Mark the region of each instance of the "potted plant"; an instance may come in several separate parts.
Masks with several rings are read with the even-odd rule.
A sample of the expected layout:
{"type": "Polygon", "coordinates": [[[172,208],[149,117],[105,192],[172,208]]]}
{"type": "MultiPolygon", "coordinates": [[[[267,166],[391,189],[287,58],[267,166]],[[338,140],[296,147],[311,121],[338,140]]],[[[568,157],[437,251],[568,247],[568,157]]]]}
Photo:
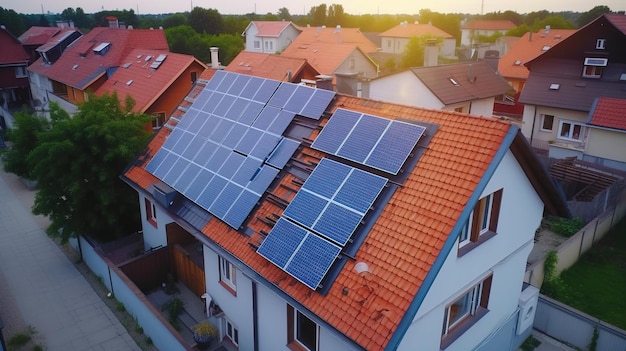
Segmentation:
{"type": "Polygon", "coordinates": [[[206,321],[202,321],[193,327],[193,337],[197,344],[197,347],[201,349],[205,349],[209,347],[211,343],[218,335],[217,329],[213,325],[206,321]]]}

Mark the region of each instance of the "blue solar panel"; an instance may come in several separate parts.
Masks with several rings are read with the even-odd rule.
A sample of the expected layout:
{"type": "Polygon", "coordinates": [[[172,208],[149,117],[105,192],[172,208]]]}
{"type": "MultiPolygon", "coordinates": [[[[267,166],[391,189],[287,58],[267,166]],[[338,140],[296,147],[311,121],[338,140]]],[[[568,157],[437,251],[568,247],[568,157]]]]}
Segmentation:
{"type": "Polygon", "coordinates": [[[197,95],[192,104],[191,108],[193,109],[202,110],[204,106],[213,93],[213,91],[212,90],[204,89],[197,95]]]}
{"type": "Polygon", "coordinates": [[[267,133],[264,133],[260,138],[254,148],[251,150],[250,155],[258,158],[264,160],[267,158],[277,145],[281,138],[275,135],[267,133]]]}
{"type": "Polygon", "coordinates": [[[202,169],[199,166],[193,163],[190,163],[187,168],[183,171],[181,175],[178,179],[174,184],[174,189],[180,189],[180,193],[185,193],[187,189],[202,169]]]}
{"type": "Polygon", "coordinates": [[[224,77],[226,76],[226,72],[220,70],[215,72],[215,73],[209,82],[206,86],[205,89],[212,90],[216,90],[216,89],[219,85],[224,77]]]}
{"type": "Polygon", "coordinates": [[[251,77],[250,81],[248,83],[244,89],[240,92],[239,96],[248,99],[252,100],[263,83],[265,79],[255,77],[251,77]]]}
{"type": "Polygon", "coordinates": [[[230,88],[228,92],[228,93],[232,95],[237,96],[240,94],[247,84],[251,77],[246,75],[236,75],[235,81],[234,82],[230,88]]]}
{"type": "Polygon", "coordinates": [[[425,127],[398,121],[393,121],[389,128],[364,164],[396,175],[425,131],[425,127]]]}
{"type": "Polygon", "coordinates": [[[319,119],[330,103],[335,96],[335,92],[329,90],[321,89],[316,89],[313,96],[304,107],[300,113],[300,115],[310,118],[315,119],[319,119]]]}
{"type": "Polygon", "coordinates": [[[243,186],[246,186],[261,166],[263,162],[261,160],[250,157],[246,157],[243,163],[231,180],[232,181],[243,186]]]}
{"type": "Polygon", "coordinates": [[[257,117],[252,126],[258,129],[263,130],[267,130],[279,114],[282,111],[278,108],[270,106],[266,106],[257,117]]]}
{"type": "Polygon", "coordinates": [[[203,111],[207,113],[212,113],[219,104],[225,94],[219,92],[215,92],[209,99],[205,105],[204,106],[202,110],[203,111]]]}
{"type": "Polygon", "coordinates": [[[307,231],[300,227],[284,219],[280,218],[260,246],[256,252],[261,255],[282,269],[286,266],[289,261],[304,239],[307,235],[307,231]]]}
{"type": "Polygon", "coordinates": [[[179,177],[189,164],[189,161],[179,157],[169,171],[162,180],[167,184],[174,186],[174,185],[179,177]]]}
{"type": "Polygon", "coordinates": [[[190,185],[184,193],[184,195],[190,199],[195,202],[202,193],[206,187],[215,175],[211,172],[205,169],[202,169],[194,181],[190,185]]]}
{"type": "Polygon", "coordinates": [[[178,158],[178,156],[170,152],[168,152],[159,166],[153,173],[155,176],[162,180],[169,171],[174,164],[178,158]]]}
{"type": "Polygon", "coordinates": [[[232,206],[224,217],[224,221],[232,227],[235,228],[239,228],[256,205],[260,197],[257,195],[249,191],[243,191],[240,196],[232,206]]]}
{"type": "Polygon", "coordinates": [[[212,179],[208,184],[202,193],[195,202],[208,211],[214,201],[228,183],[228,180],[216,175],[212,179]]]}
{"type": "Polygon", "coordinates": [[[189,160],[193,160],[194,159],[196,154],[200,151],[206,140],[200,137],[196,136],[191,140],[191,141],[188,146],[184,151],[182,154],[182,156],[189,160]]]}
{"type": "Polygon", "coordinates": [[[278,170],[272,167],[266,166],[262,166],[248,185],[246,188],[260,195],[264,193],[274,180],[278,174],[278,170]]]}
{"type": "Polygon", "coordinates": [[[331,154],[335,154],[347,136],[360,118],[361,114],[351,111],[340,109],[338,109],[331,117],[318,136],[313,143],[311,147],[331,154]]]}
{"type": "Polygon", "coordinates": [[[282,135],[292,121],[295,116],[295,113],[282,110],[279,114],[274,120],[267,130],[267,131],[277,135],[282,135]]]}
{"type": "Polygon", "coordinates": [[[253,99],[254,100],[263,104],[267,103],[274,93],[280,83],[277,81],[266,79],[260,88],[255,95],[253,99]]]}
{"type": "MultiPolygon", "coordinates": [[[[209,118],[209,116],[207,113],[199,111],[196,117],[192,120],[190,124],[186,130],[187,131],[191,133],[195,134],[199,133],[197,132],[202,129],[209,118]]],[[[177,127],[175,130],[181,129],[177,127]]]]}
{"type": "Polygon", "coordinates": [[[196,163],[204,167],[208,162],[213,155],[218,146],[215,142],[207,141],[202,147],[196,155],[193,160],[196,163]]]}
{"type": "Polygon", "coordinates": [[[243,124],[249,126],[251,126],[256,119],[259,114],[262,110],[264,105],[260,103],[252,101],[248,104],[248,106],[247,107],[242,114],[238,121],[243,124]]]}
{"type": "Polygon", "coordinates": [[[221,120],[220,118],[214,115],[209,115],[205,113],[200,113],[203,119],[205,119],[205,123],[201,127],[200,129],[194,129],[193,132],[202,137],[208,139],[221,120]]]}
{"type": "Polygon", "coordinates": [[[234,149],[237,144],[238,144],[245,134],[248,128],[248,127],[241,124],[235,123],[226,138],[222,141],[222,145],[229,148],[234,149]]]}
{"type": "Polygon", "coordinates": [[[219,85],[215,90],[220,92],[227,93],[229,90],[235,79],[236,75],[229,72],[227,72],[225,77],[222,80],[219,85]]]}
{"type": "Polygon", "coordinates": [[[223,190],[212,204],[209,210],[216,216],[220,218],[224,217],[232,205],[237,199],[243,190],[243,188],[239,186],[234,183],[228,183],[223,190]]]}
{"type": "Polygon", "coordinates": [[[268,158],[266,162],[271,165],[277,168],[282,169],[289,160],[300,145],[300,142],[285,138],[283,138],[268,158]]]}
{"type": "Polygon", "coordinates": [[[169,152],[165,149],[164,150],[163,148],[158,150],[146,167],[147,171],[153,174],[156,170],[161,164],[169,152]]]}
{"type": "Polygon", "coordinates": [[[293,94],[284,106],[285,110],[294,112],[300,114],[301,111],[305,106],[313,95],[314,95],[315,89],[307,86],[299,85],[293,94]]]}
{"type": "Polygon", "coordinates": [[[231,179],[233,176],[235,174],[246,158],[246,157],[242,155],[235,152],[231,152],[227,159],[225,161],[222,167],[218,170],[218,174],[222,176],[227,179],[231,179]]]}
{"type": "Polygon", "coordinates": [[[230,149],[219,146],[215,151],[211,158],[206,165],[206,168],[211,171],[217,173],[227,158],[232,152],[230,149]]]}
{"type": "MultiPolygon", "coordinates": [[[[289,100],[292,94],[295,92],[298,85],[291,83],[282,82],[278,87],[268,103],[270,105],[275,106],[280,108],[284,107],[289,100]]],[[[298,112],[297,110],[292,112],[298,112]]]]}
{"type": "Polygon", "coordinates": [[[248,105],[249,101],[245,99],[241,98],[237,98],[225,115],[225,119],[226,118],[233,121],[238,121],[241,117],[242,114],[248,105]]]}
{"type": "Polygon", "coordinates": [[[229,134],[235,123],[235,122],[225,119],[221,119],[220,123],[216,126],[213,132],[209,137],[209,139],[214,141],[218,143],[222,143],[226,136],[229,134]]]}
{"type": "Polygon", "coordinates": [[[350,172],[353,168],[343,164],[324,158],[320,162],[305,182],[302,187],[303,188],[327,198],[332,199],[350,172]]]}
{"type": "Polygon", "coordinates": [[[291,275],[312,289],[316,289],[341,251],[341,248],[313,234],[309,234],[304,240],[289,262],[285,269],[291,275]]]}
{"type": "Polygon", "coordinates": [[[249,155],[256,144],[263,134],[263,131],[257,129],[249,128],[246,133],[241,139],[239,143],[234,149],[246,155],[249,155]]]}
{"type": "Polygon", "coordinates": [[[185,133],[183,130],[177,128],[173,130],[171,134],[167,137],[162,147],[166,149],[167,150],[172,150],[185,133]]]}
{"type": "Polygon", "coordinates": [[[225,95],[220,102],[216,107],[213,112],[215,115],[228,118],[227,113],[237,98],[231,95],[225,95]]]}
{"type": "Polygon", "coordinates": [[[283,216],[291,219],[307,227],[312,228],[316,220],[322,213],[328,204],[327,200],[312,193],[307,191],[300,190],[284,211],[283,216]]]}
{"type": "Polygon", "coordinates": [[[190,109],[180,118],[180,122],[177,124],[176,128],[178,129],[187,130],[194,120],[197,118],[199,111],[194,109],[190,109]]]}
{"type": "Polygon", "coordinates": [[[348,177],[338,193],[334,196],[334,201],[345,205],[361,213],[365,214],[371,206],[387,183],[387,179],[355,168],[348,177]]]}
{"type": "Polygon", "coordinates": [[[331,202],[326,209],[317,220],[312,229],[317,232],[334,241],[343,246],[345,245],[359,224],[363,216],[347,208],[331,202]]]}
{"type": "Polygon", "coordinates": [[[380,118],[368,115],[363,115],[360,119],[350,135],[348,135],[340,149],[338,150],[337,155],[356,162],[363,163],[373,148],[378,142],[379,139],[389,124],[390,120],[380,118]]]}

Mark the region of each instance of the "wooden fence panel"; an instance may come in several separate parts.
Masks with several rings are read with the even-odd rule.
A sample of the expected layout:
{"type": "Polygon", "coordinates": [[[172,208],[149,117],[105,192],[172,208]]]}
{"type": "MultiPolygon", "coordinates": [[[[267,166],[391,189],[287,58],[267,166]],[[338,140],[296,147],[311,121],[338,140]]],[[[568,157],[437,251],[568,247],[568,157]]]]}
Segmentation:
{"type": "Polygon", "coordinates": [[[195,294],[200,297],[206,292],[205,275],[204,271],[192,261],[184,250],[180,245],[176,244],[173,250],[174,264],[176,271],[176,275],[181,282],[182,282],[195,294]]]}

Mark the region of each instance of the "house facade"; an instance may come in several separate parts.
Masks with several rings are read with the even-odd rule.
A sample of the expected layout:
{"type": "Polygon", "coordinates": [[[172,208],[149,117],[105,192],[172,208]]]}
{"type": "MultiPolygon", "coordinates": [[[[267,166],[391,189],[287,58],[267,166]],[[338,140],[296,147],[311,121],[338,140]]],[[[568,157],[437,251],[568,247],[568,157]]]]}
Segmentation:
{"type": "Polygon", "coordinates": [[[496,99],[512,92],[509,84],[492,70],[484,61],[415,68],[369,81],[364,97],[424,108],[452,111],[475,115],[492,116],[496,99]]]}
{"type": "Polygon", "coordinates": [[[417,37],[430,36],[440,38],[442,42],[440,47],[439,54],[444,57],[451,57],[455,56],[456,40],[452,35],[430,24],[425,24],[402,22],[402,23],[380,34],[382,44],[381,48],[382,52],[400,55],[405,51],[406,46],[412,38],[417,37]]]}
{"type": "Polygon", "coordinates": [[[296,25],[288,21],[251,21],[242,34],[245,38],[245,51],[273,54],[282,51],[295,40],[301,31],[296,25]]]}
{"type": "Polygon", "coordinates": [[[479,36],[490,36],[498,33],[503,35],[508,31],[516,27],[517,27],[514,23],[508,20],[471,20],[461,26],[461,46],[470,47],[479,43],[479,36]]]}
{"type": "Polygon", "coordinates": [[[194,98],[186,99],[168,128],[162,128],[122,178],[139,193],[145,249],[168,245],[182,232],[198,241],[203,249],[207,304],[218,304],[221,312],[209,320],[220,327],[220,337],[240,350],[406,350],[414,348],[456,350],[514,350],[531,331],[532,323],[520,313],[520,299],[530,291],[522,286],[527,257],[544,211],[568,217],[566,205],[517,128],[498,119],[473,117],[465,114],[424,109],[341,95],[329,91],[218,70],[194,92],[194,98]],[[520,216],[519,206],[530,209],[520,216]]]}
{"type": "Polygon", "coordinates": [[[617,14],[604,14],[576,32],[551,49],[526,64],[530,73],[520,97],[520,102],[525,104],[522,131],[535,148],[548,151],[549,155],[558,158],[572,156],[587,161],[621,169],[626,169],[623,159],[615,157],[611,152],[622,144],[618,143],[611,147],[605,145],[603,153],[595,145],[604,144],[607,140],[595,140],[599,134],[597,130],[591,131],[588,121],[595,101],[604,98],[625,99],[626,95],[624,88],[626,81],[626,16],[617,14]]]}
{"type": "Polygon", "coordinates": [[[26,71],[29,58],[27,53],[18,39],[3,26],[0,26],[0,46],[3,50],[0,50],[0,107],[7,109],[10,107],[18,107],[22,104],[27,104],[29,100],[28,90],[29,86],[28,76],[26,71]]]}

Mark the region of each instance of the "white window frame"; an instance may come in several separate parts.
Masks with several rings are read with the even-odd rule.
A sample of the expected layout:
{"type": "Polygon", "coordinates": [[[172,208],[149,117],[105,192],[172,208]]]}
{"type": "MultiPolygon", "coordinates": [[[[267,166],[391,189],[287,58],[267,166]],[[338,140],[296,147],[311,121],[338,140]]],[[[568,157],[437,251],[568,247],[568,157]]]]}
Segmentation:
{"type": "Polygon", "coordinates": [[[26,68],[26,66],[16,66],[15,69],[15,77],[18,78],[24,78],[28,76],[26,68]]]}
{"type": "Polygon", "coordinates": [[[165,124],[166,120],[166,116],[165,112],[158,112],[153,115],[155,116],[154,119],[152,121],[152,128],[153,130],[157,130],[159,129],[165,124]]]}
{"type": "Polygon", "coordinates": [[[236,346],[239,346],[239,333],[238,329],[228,318],[224,318],[224,330],[225,336],[229,338],[232,343],[236,346]]]}
{"type": "Polygon", "coordinates": [[[541,114],[542,118],[540,128],[541,131],[545,131],[552,132],[554,128],[555,115],[545,114],[541,114]],[[546,116],[547,118],[548,116],[552,118],[552,120],[550,124],[550,129],[544,128],[546,120],[546,116]]]}
{"type": "Polygon", "coordinates": [[[596,49],[600,50],[604,50],[605,49],[606,39],[602,38],[600,38],[596,40],[596,49]]]}
{"type": "Polygon", "coordinates": [[[146,218],[149,223],[156,227],[158,222],[157,220],[156,207],[155,203],[146,198],[145,201],[146,218]]]}
{"type": "Polygon", "coordinates": [[[557,138],[564,140],[578,142],[582,142],[584,138],[585,128],[583,123],[567,120],[559,120],[559,126],[557,134],[557,138]],[[577,127],[580,127],[578,138],[574,138],[572,135],[573,130],[577,127]],[[565,124],[569,125],[567,135],[563,137],[563,128],[565,124]]]}
{"type": "MultiPolygon", "coordinates": [[[[480,307],[487,308],[487,306],[481,306],[481,302],[485,283],[493,275],[489,275],[461,295],[446,306],[444,312],[444,317],[442,331],[442,338],[448,335],[452,329],[461,324],[471,316],[475,316],[480,307]],[[469,304],[461,314],[454,316],[454,320],[451,321],[452,306],[463,300],[467,301],[469,304]]],[[[490,293],[491,292],[487,292],[489,297],[490,293]]],[[[488,300],[486,304],[488,305],[488,300]]]]}
{"type": "Polygon", "coordinates": [[[235,291],[236,291],[236,269],[232,263],[231,263],[223,257],[219,255],[219,265],[220,281],[224,283],[229,287],[235,291]]]}
{"type": "Polygon", "coordinates": [[[463,227],[462,227],[460,236],[459,237],[459,247],[462,247],[471,242],[470,235],[471,231],[471,227],[473,215],[470,215],[470,217],[463,227]]]}
{"type": "Polygon", "coordinates": [[[320,330],[319,325],[298,310],[294,308],[294,325],[293,331],[294,333],[293,338],[296,342],[306,350],[313,351],[319,351],[319,344],[320,330]],[[302,342],[299,338],[300,317],[305,318],[309,321],[315,325],[315,344],[313,349],[310,348],[302,342]]]}
{"type": "Polygon", "coordinates": [[[254,49],[258,49],[260,50],[261,48],[261,44],[260,40],[254,40],[253,43],[253,47],[254,49]]]}
{"type": "Polygon", "coordinates": [[[481,208],[482,215],[480,228],[479,235],[482,235],[490,230],[490,225],[492,209],[493,193],[492,193],[482,198],[479,202],[479,206],[484,206],[485,209],[481,208]]]}

